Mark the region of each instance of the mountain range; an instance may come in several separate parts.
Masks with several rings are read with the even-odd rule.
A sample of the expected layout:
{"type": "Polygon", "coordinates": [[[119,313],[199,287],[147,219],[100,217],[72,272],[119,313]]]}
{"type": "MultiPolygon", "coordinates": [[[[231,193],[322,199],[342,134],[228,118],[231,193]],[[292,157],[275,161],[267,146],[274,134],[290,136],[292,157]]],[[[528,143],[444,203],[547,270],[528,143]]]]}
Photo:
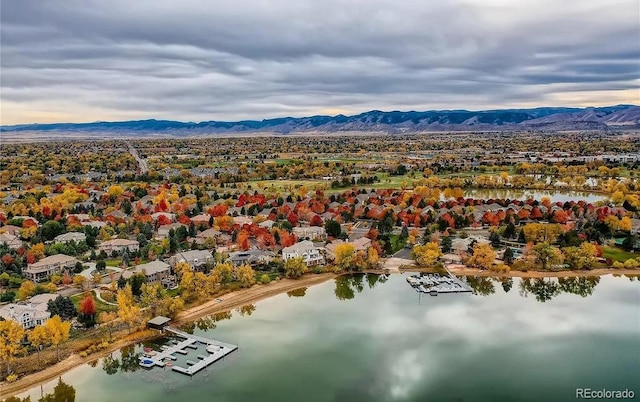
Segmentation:
{"type": "Polygon", "coordinates": [[[640,106],[632,105],[619,105],[615,106],[578,108],[556,107],[544,107],[529,109],[512,109],[477,111],[457,110],[425,111],[394,111],[386,112],[375,110],[351,116],[339,115],[334,116],[286,117],[261,120],[247,120],[232,122],[221,121],[185,122],[156,119],[115,122],[28,124],[0,127],[0,132],[33,132],[103,134],[111,134],[119,136],[162,135],[178,136],[201,135],[221,133],[265,133],[286,134],[290,133],[381,132],[393,133],[431,131],[534,130],[607,130],[613,128],[640,128],[640,106]]]}

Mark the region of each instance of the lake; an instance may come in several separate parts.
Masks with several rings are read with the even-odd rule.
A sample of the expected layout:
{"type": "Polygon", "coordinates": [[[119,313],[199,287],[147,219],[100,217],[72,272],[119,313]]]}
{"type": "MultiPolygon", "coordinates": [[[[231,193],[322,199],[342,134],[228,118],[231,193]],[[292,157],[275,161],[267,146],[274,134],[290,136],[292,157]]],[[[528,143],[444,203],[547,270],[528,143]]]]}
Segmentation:
{"type": "Polygon", "coordinates": [[[599,201],[605,201],[609,199],[608,195],[596,193],[574,191],[554,190],[532,190],[510,189],[465,189],[464,192],[466,198],[487,199],[515,199],[523,201],[527,199],[534,199],[539,201],[544,197],[548,197],[553,202],[566,202],[583,200],[589,203],[593,203],[599,201]]]}
{"type": "MultiPolygon", "coordinates": [[[[419,295],[406,283],[406,275],[361,275],[343,277],[309,288],[283,294],[233,312],[209,318],[187,328],[195,333],[239,345],[239,350],[192,377],[159,368],[148,370],[137,367],[137,358],[142,346],[128,348],[94,364],[79,367],[63,375],[62,380],[75,388],[77,401],[306,401],[565,401],[575,399],[575,388],[622,390],[631,388],[640,397],[640,282],[637,278],[618,277],[529,280],[501,280],[477,277],[467,278],[475,294],[419,295]]],[[[42,392],[39,386],[20,396],[30,395],[35,402],[42,392]]],[[[43,385],[43,392],[50,392],[56,384],[56,380],[43,385]]]]}

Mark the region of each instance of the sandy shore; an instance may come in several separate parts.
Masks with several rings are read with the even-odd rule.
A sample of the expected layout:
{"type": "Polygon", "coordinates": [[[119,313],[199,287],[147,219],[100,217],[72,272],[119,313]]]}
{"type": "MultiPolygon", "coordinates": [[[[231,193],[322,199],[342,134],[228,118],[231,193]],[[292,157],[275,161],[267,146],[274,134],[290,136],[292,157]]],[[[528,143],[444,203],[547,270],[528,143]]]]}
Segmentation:
{"type": "MultiPolygon", "coordinates": [[[[194,320],[207,315],[230,310],[249,304],[283,293],[303,287],[312,286],[336,278],[338,274],[328,273],[318,275],[308,274],[297,280],[287,279],[272,282],[267,285],[255,285],[250,288],[231,292],[221,296],[223,302],[210,301],[200,305],[192,307],[180,313],[177,319],[173,321],[171,325],[177,325],[194,320]]],[[[110,345],[108,349],[83,358],[76,354],[72,355],[58,363],[35,373],[27,375],[12,383],[0,382],[0,399],[4,399],[27,391],[33,387],[56,378],[75,367],[88,363],[105,356],[121,348],[137,342],[157,336],[157,332],[152,335],[147,332],[142,334],[139,338],[131,340],[119,340],[110,345]]]]}

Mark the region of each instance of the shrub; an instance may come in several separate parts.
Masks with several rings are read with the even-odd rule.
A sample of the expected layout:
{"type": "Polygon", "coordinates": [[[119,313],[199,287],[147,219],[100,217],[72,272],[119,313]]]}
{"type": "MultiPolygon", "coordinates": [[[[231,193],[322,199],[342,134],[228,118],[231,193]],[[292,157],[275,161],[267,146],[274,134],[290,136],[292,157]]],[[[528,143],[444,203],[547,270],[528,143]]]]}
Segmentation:
{"type": "Polygon", "coordinates": [[[19,377],[15,374],[10,374],[5,378],[6,382],[10,383],[15,382],[18,378],[19,377]]]}

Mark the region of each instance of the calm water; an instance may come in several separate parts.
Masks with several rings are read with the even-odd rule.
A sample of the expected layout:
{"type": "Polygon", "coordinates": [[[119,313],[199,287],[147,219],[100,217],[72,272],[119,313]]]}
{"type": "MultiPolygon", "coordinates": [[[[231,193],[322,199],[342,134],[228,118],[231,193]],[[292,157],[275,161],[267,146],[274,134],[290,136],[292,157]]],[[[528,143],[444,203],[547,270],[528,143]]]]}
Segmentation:
{"type": "MultiPolygon", "coordinates": [[[[289,294],[284,294],[231,313],[233,317],[219,315],[213,329],[192,328],[195,333],[239,344],[240,350],[191,378],[170,371],[138,369],[136,352],[142,347],[130,348],[101,360],[93,367],[85,365],[63,375],[62,380],[75,387],[77,401],[383,401],[566,401],[574,399],[576,388],[633,389],[640,398],[640,281],[624,277],[610,277],[561,281],[553,280],[509,281],[469,278],[476,294],[420,296],[406,283],[404,275],[393,275],[387,278],[370,275],[343,278],[289,294]]],[[[197,323],[202,328],[213,326],[214,318],[197,323]]],[[[40,395],[40,386],[28,393],[35,401],[40,395]]],[[[42,386],[45,393],[52,390],[57,380],[42,386]]]]}

